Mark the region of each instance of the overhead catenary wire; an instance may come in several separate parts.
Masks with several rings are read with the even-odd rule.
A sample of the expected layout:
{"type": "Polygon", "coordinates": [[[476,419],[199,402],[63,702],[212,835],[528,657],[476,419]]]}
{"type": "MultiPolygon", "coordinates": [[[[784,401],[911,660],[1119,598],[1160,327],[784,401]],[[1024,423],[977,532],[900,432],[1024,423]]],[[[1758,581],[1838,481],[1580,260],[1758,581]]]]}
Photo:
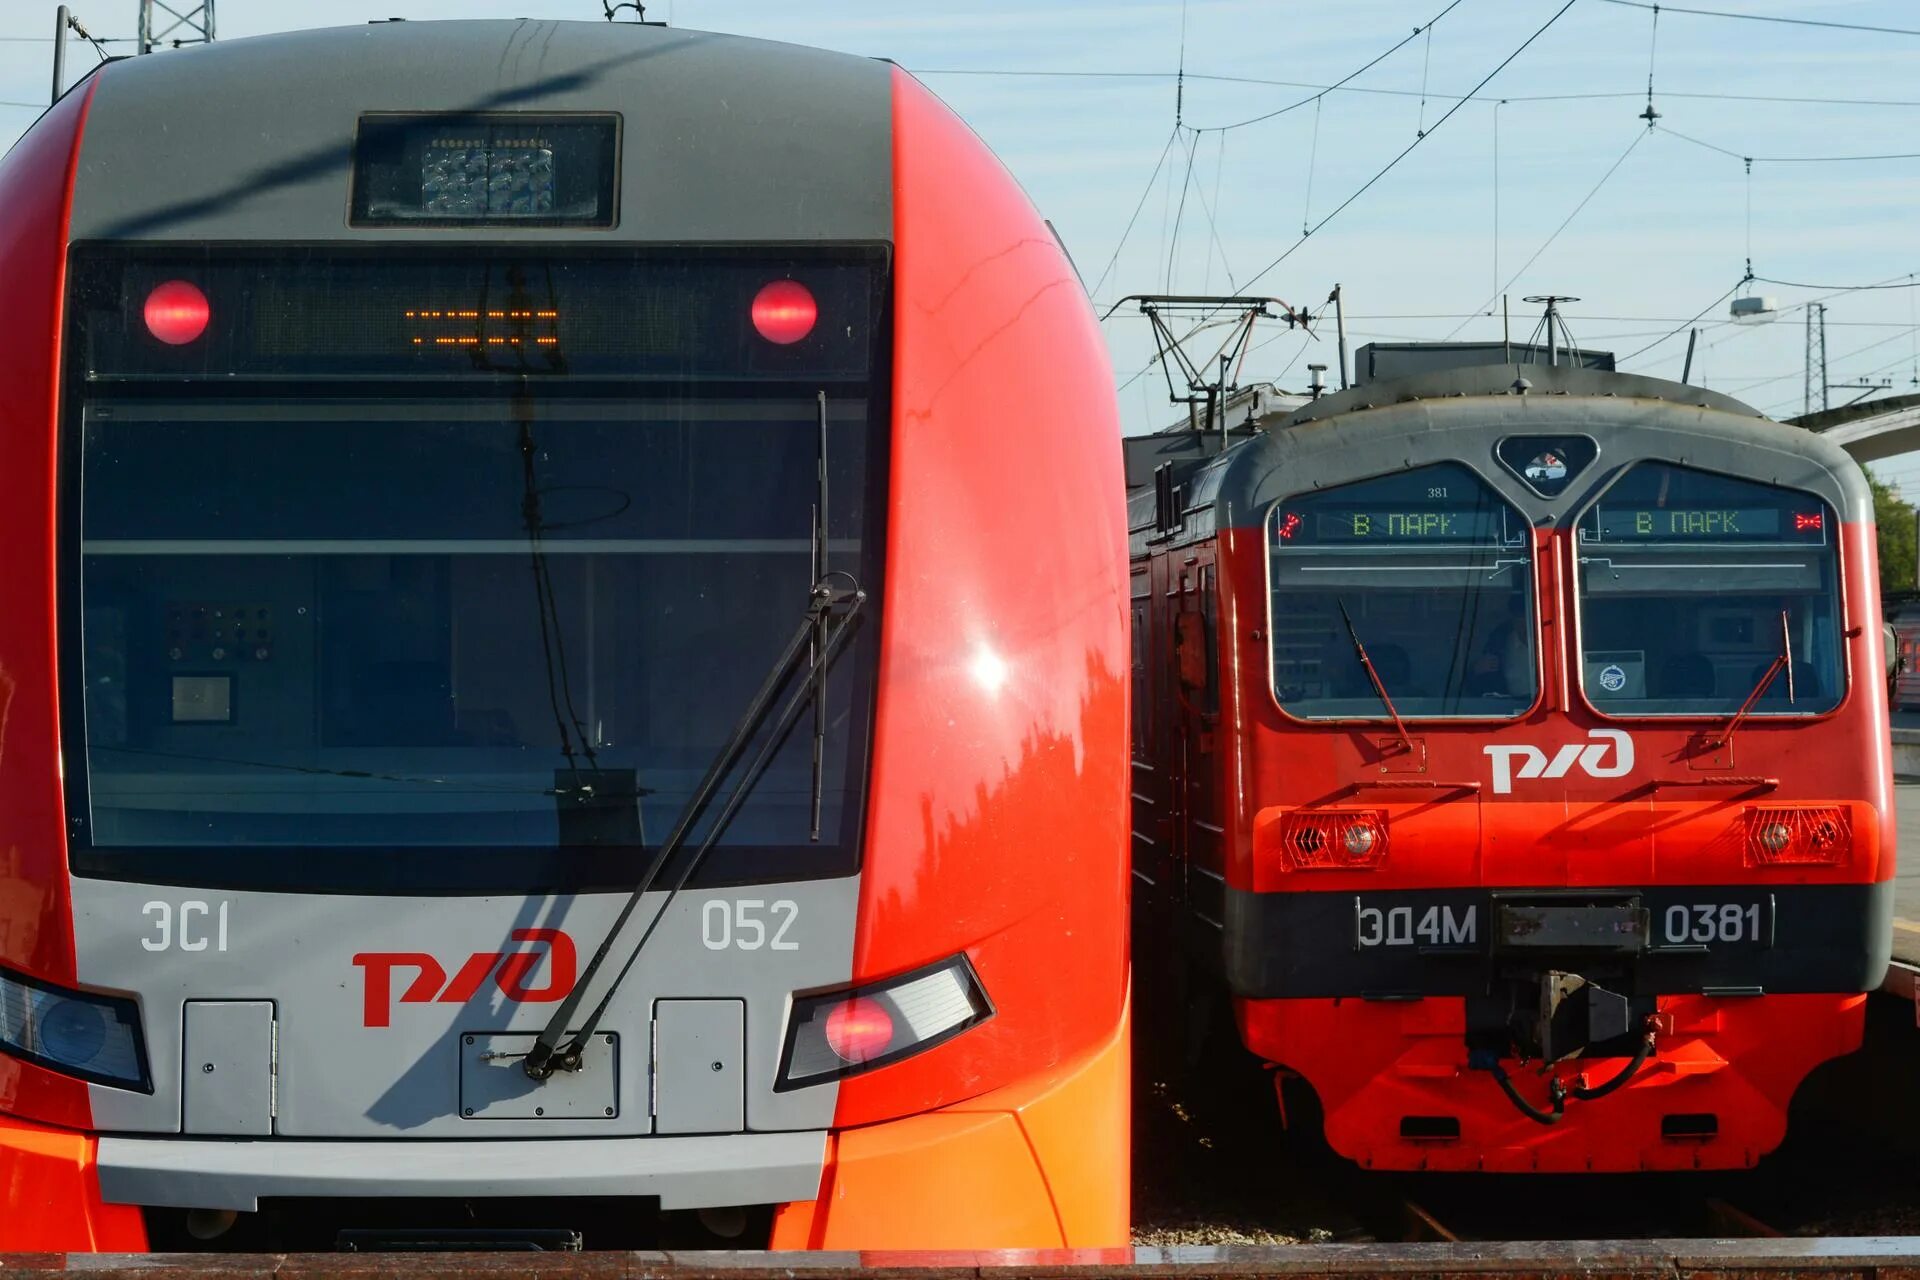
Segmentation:
{"type": "Polygon", "coordinates": [[[1283,262],[1315,233],[1365,194],[1424,141],[1438,131],[1468,101],[1552,27],[1578,0],[1566,0],[1561,6],[1479,81],[1469,94],[1457,100],[1435,122],[1431,129],[1424,131],[1308,230],[1302,236],[1243,284],[1242,288],[1250,288],[1283,262]]]}
{"type": "Polygon", "coordinates": [[[1499,113],[1503,102],[1495,101],[1492,112],[1493,156],[1492,207],[1492,283],[1494,287],[1492,297],[1497,299],[1500,289],[1500,148],[1499,113]]]}
{"type": "Polygon", "coordinates": [[[1756,275],[1754,280],[1783,287],[1833,291],[1833,296],[1856,292],[1920,288],[1920,273],[1908,273],[1903,276],[1880,282],[1860,285],[1846,285],[1814,284],[1791,281],[1756,275]]]}
{"type": "MultiPolygon", "coordinates": [[[[1737,93],[1662,89],[1662,98],[1713,101],[1755,102],[1792,105],[1825,105],[1876,108],[1920,108],[1920,99],[1901,99],[1737,93]]],[[[1178,77],[1176,71],[1156,70],[1105,71],[1066,69],[962,68],[918,68],[909,68],[915,76],[951,75],[956,76],[1168,80],[1178,77]]],[[[1287,111],[1309,104],[1314,97],[1335,92],[1418,98],[1419,90],[1345,84],[1326,84],[1271,78],[1188,71],[1184,80],[1315,90],[1314,95],[1289,105],[1287,111]]],[[[1429,93],[1432,99],[1450,101],[1501,101],[1517,103],[1638,99],[1644,95],[1642,89],[1573,92],[1479,97],[1477,91],[1467,94],[1429,93]]],[[[1239,125],[1207,126],[1207,130],[1232,127],[1239,125]]]]}
{"type": "Polygon", "coordinates": [[[1534,264],[1572,223],[1619,169],[1647,135],[1647,130],[1637,129],[1628,147],[1621,153],[1554,230],[1517,271],[1503,284],[1498,286],[1490,297],[1449,333],[1444,340],[1451,340],[1468,323],[1486,313],[1486,308],[1498,300],[1501,294],[1511,291],[1512,287],[1534,264]]]}
{"type": "Polygon", "coordinates": [[[1178,251],[1180,230],[1188,193],[1191,188],[1199,139],[1198,133],[1191,133],[1187,147],[1187,163],[1172,227],[1166,262],[1165,291],[1171,293],[1175,259],[1178,251]]]}
{"type": "Polygon", "coordinates": [[[1620,357],[1618,363],[1623,363],[1635,359],[1690,328],[1708,313],[1732,297],[1751,277],[1744,276],[1724,293],[1701,309],[1690,318],[1658,338],[1624,357],[1620,357]]]}
{"type": "MultiPolygon", "coordinates": [[[[1835,365],[1907,337],[1907,333],[1903,330],[1855,348],[1832,358],[1829,363],[1835,365]]],[[[1802,371],[1797,368],[1785,373],[1758,380],[1736,384],[1728,389],[1734,394],[1769,386],[1788,379],[1802,377],[1802,371]]],[[[1895,361],[1896,366],[1901,361],[1895,361]]]]}
{"type": "Polygon", "coordinates": [[[1663,124],[1655,124],[1663,133],[1696,146],[1748,164],[1761,163],[1793,164],[1798,163],[1841,163],[1920,159],[1920,152],[1904,153],[1780,156],[1751,155],[1688,135],[1663,124]]]}
{"type": "MultiPolygon", "coordinates": [[[[1836,409],[1852,404],[1870,403],[1877,395],[1895,394],[1895,388],[1889,378],[1882,385],[1850,388],[1860,393],[1852,400],[1832,407],[1836,409]]],[[[1769,417],[1778,416],[1781,410],[1789,410],[1802,403],[1802,395],[1796,394],[1788,399],[1774,402],[1762,409],[1769,417]]],[[[1904,363],[1905,356],[1855,376],[1861,378],[1868,378],[1904,363]]],[[[1839,390],[1841,384],[1832,384],[1832,389],[1839,390]]]]}
{"type": "Polygon", "coordinates": [[[1321,118],[1320,98],[1314,98],[1315,110],[1309,152],[1309,161],[1305,183],[1302,220],[1302,237],[1310,234],[1309,229],[1313,183],[1317,164],[1317,148],[1321,118]]]}
{"type": "Polygon", "coordinates": [[[1214,247],[1219,250],[1223,268],[1231,286],[1233,278],[1231,267],[1227,260],[1224,244],[1220,240],[1214,210],[1220,207],[1220,191],[1223,178],[1227,135],[1223,132],[1218,135],[1213,197],[1210,202],[1203,199],[1203,206],[1208,218],[1212,241],[1207,260],[1206,274],[1203,283],[1203,292],[1211,291],[1211,275],[1214,247]]]}
{"type": "MultiPolygon", "coordinates": [[[[1920,284],[1920,273],[1909,273],[1868,284],[1847,286],[1808,284],[1782,281],[1760,276],[1748,276],[1735,285],[1735,291],[1747,283],[1769,283],[1787,287],[1826,290],[1781,309],[1776,315],[1782,317],[1811,306],[1854,293],[1893,288],[1911,288],[1920,284]]],[[[1727,318],[1702,326],[1702,331],[1733,329],[1725,338],[1706,344],[1710,350],[1725,341],[1741,338],[1761,331],[1765,326],[1746,325],[1733,318],[1727,318]]],[[[1900,322],[1826,320],[1827,327],[1903,328],[1900,322]]],[[[1680,323],[1679,327],[1662,335],[1660,343],[1695,325],[1716,304],[1711,304],[1697,315],[1680,323]]],[[[1625,358],[1630,359],[1659,344],[1655,342],[1625,358]]],[[[1668,356],[1661,359],[1673,359],[1677,356],[1668,356]]]]}
{"type": "MultiPolygon", "coordinates": [[[[1233,287],[1233,273],[1224,244],[1220,236],[1215,211],[1219,206],[1218,195],[1224,161],[1224,148],[1225,134],[1221,138],[1221,146],[1215,173],[1215,192],[1213,200],[1209,201],[1202,185],[1196,184],[1194,192],[1208,225],[1210,240],[1206,269],[1206,290],[1211,288],[1211,273],[1214,251],[1217,250],[1230,287],[1233,287]]],[[[1199,140],[1196,135],[1196,147],[1199,140]]]]}
{"type": "Polygon", "coordinates": [[[1801,26],[1920,37],[1920,30],[1774,15],[1743,13],[1678,6],[1665,3],[1653,3],[1648,0],[1604,0],[1605,3],[1647,10],[1736,20],[1774,23],[1801,26]]]}
{"type": "Polygon", "coordinates": [[[1111,273],[1158,179],[1166,159],[1179,135],[1177,128],[1169,134],[1154,168],[1111,256],[1089,292],[1089,296],[1097,295],[1111,273]]]}
{"type": "MultiPolygon", "coordinates": [[[[1316,93],[1286,106],[1245,119],[1227,124],[1201,127],[1201,131],[1227,131],[1246,127],[1272,119],[1312,103],[1316,104],[1327,93],[1342,90],[1352,81],[1386,60],[1425,33],[1430,37],[1433,26],[1465,0],[1451,0],[1448,4],[1425,23],[1414,28],[1411,33],[1345,76],[1329,85],[1321,86],[1293,84],[1287,86],[1317,89],[1316,93]]],[[[1420,96],[1425,103],[1425,74],[1423,69],[1423,89],[1420,96]]],[[[1287,82],[1271,81],[1276,85],[1287,85],[1287,82]]],[[[1221,79],[1225,77],[1206,77],[1210,79],[1221,79]]]]}

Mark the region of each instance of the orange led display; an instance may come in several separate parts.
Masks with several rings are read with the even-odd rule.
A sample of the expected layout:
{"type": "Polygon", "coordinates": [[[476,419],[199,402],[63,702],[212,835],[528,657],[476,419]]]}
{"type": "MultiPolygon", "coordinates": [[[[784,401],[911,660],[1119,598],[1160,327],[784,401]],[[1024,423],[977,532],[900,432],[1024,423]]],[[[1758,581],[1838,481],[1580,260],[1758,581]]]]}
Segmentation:
{"type": "Polygon", "coordinates": [[[559,345],[558,327],[560,315],[558,309],[449,307],[406,309],[403,314],[411,347],[480,347],[505,348],[552,347],[559,345]]]}

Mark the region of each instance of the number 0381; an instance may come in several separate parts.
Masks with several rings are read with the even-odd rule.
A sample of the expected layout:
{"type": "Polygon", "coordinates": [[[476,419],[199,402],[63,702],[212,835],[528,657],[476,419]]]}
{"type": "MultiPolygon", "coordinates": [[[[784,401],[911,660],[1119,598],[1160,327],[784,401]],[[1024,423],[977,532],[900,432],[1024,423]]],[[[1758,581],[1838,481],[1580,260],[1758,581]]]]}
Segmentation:
{"type": "Polygon", "coordinates": [[[1697,944],[1755,942],[1762,941],[1762,914],[1759,904],[1724,903],[1720,904],[1674,904],[1666,909],[1663,924],[1664,940],[1670,944],[1693,943],[1697,944]]]}

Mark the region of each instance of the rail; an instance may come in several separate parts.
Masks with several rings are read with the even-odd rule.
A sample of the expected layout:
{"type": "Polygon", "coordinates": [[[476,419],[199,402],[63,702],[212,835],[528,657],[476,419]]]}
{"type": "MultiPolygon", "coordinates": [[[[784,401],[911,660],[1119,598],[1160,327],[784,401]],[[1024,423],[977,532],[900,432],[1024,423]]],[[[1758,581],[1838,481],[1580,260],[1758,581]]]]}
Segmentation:
{"type": "Polygon", "coordinates": [[[526,1253],[430,1254],[0,1255],[0,1280],[68,1280],[76,1270],[93,1280],[447,1280],[457,1276],[494,1280],[538,1274],[544,1280],[823,1280],[837,1276],[924,1280],[1173,1280],[1272,1277],[1501,1277],[1513,1280],[1562,1280],[1572,1277],[1618,1280],[1754,1280],[1760,1277],[1818,1277],[1822,1280],[1911,1280],[1920,1264],[1920,1237],[1838,1237],[1826,1238],[1185,1247],[1033,1252],[621,1253],[546,1254],[535,1265],[526,1253]]]}

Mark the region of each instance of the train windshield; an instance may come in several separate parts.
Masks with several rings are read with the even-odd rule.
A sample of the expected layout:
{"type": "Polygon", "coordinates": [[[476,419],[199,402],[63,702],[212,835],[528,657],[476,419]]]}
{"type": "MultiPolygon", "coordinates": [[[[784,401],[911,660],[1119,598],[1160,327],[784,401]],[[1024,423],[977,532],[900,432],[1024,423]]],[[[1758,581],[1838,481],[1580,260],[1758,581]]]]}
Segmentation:
{"type": "MultiPolygon", "coordinates": [[[[83,268],[77,323],[88,363],[68,492],[76,500],[79,603],[65,618],[84,688],[82,724],[69,723],[69,750],[83,743],[76,867],[105,875],[207,867],[228,883],[305,887],[608,888],[627,885],[673,824],[802,617],[816,573],[817,468],[824,436],[829,475],[826,567],[853,575],[878,601],[881,423],[874,384],[883,274],[872,261],[690,261],[672,260],[299,261],[313,306],[307,320],[283,309],[294,288],[271,263],[102,261],[83,268]],[[210,352],[130,333],[153,289],[179,278],[211,301],[210,352]],[[769,320],[755,299],[770,280],[804,283],[769,320]],[[540,286],[513,298],[514,277],[540,286]]],[[[817,802],[812,715],[787,738],[703,869],[703,879],[782,879],[850,871],[857,856],[878,621],[869,611],[829,675],[817,802]]]]}
{"type": "Polygon", "coordinates": [[[1387,719],[1387,700],[1403,718],[1513,718],[1532,706],[1539,688],[1529,529],[1523,517],[1469,468],[1448,462],[1292,497],[1276,505],[1268,519],[1274,691],[1283,709],[1300,718],[1387,719]]]}
{"type": "Polygon", "coordinates": [[[1582,686],[1595,709],[1617,715],[1733,715],[1753,697],[1753,714],[1812,715],[1836,708],[1845,689],[1835,513],[1822,499],[1799,491],[1661,462],[1635,464],[1577,523],[1582,686]]]}

